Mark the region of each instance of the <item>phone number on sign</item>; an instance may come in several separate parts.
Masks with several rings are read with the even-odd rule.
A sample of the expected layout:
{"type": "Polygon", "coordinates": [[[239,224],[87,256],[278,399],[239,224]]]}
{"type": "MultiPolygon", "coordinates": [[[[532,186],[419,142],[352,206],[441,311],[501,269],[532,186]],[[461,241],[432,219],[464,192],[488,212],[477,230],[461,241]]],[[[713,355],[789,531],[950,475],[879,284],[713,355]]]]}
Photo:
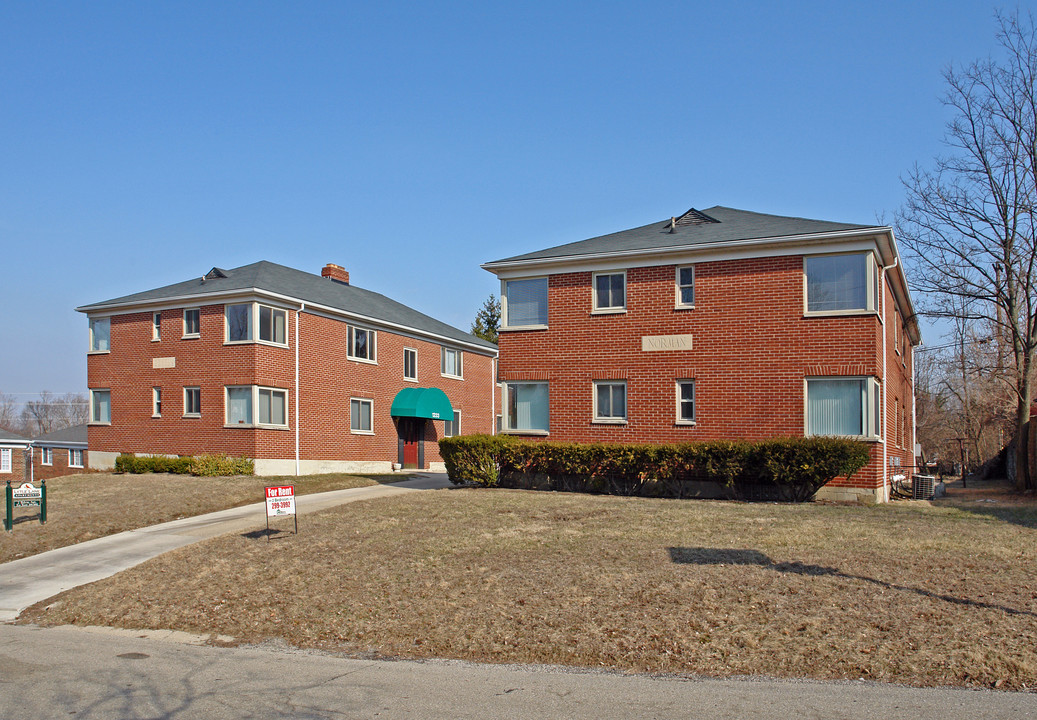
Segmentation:
{"type": "Polygon", "coordinates": [[[284,501],[275,501],[270,503],[271,510],[292,508],[293,502],[288,500],[284,501]]]}

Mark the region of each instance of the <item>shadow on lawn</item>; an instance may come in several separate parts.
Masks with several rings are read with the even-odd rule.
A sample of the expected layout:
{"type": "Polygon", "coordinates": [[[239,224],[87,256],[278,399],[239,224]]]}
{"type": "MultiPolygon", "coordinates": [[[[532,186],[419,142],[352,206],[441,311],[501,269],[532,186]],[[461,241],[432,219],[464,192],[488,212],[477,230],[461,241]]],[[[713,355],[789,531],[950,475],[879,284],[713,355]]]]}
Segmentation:
{"type": "Polygon", "coordinates": [[[993,603],[982,602],[934,592],[928,590],[896,584],[870,577],[845,573],[835,568],[796,562],[777,563],[760,551],[749,549],[736,549],[697,547],[668,547],[672,562],[679,564],[708,565],[753,565],[783,573],[791,573],[810,576],[830,576],[872,583],[886,588],[908,592],[955,604],[1002,611],[1012,615],[1025,615],[1037,618],[1037,613],[993,603]]]}

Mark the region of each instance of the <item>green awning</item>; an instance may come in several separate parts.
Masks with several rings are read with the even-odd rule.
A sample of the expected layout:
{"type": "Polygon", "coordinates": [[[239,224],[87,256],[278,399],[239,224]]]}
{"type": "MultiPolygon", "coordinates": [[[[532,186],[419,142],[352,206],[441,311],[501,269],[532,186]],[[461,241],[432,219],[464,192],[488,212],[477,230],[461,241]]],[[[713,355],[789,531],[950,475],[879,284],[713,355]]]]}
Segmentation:
{"type": "Polygon", "coordinates": [[[427,388],[409,387],[401,390],[393,400],[390,411],[391,417],[411,417],[444,420],[453,420],[453,408],[445,392],[437,388],[427,388]]]}

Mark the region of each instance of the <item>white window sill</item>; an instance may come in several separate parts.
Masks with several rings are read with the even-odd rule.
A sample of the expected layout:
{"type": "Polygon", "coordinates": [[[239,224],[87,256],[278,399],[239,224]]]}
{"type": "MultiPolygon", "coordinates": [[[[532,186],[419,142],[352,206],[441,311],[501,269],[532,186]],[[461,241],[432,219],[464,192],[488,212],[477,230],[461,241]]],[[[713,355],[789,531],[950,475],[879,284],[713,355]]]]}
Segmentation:
{"type": "Polygon", "coordinates": [[[82,465],[69,465],[68,467],[71,469],[83,469],[84,466],[82,465]]]}
{"type": "Polygon", "coordinates": [[[406,382],[417,383],[419,379],[415,378],[412,378],[404,377],[404,381],[406,382]]]}
{"type": "Polygon", "coordinates": [[[198,413],[192,413],[190,414],[186,414],[182,415],[182,419],[200,419],[202,414],[198,413]]]}
{"type": "Polygon", "coordinates": [[[224,346],[231,345],[248,345],[252,344],[257,345],[262,345],[287,349],[289,347],[288,343],[278,343],[269,341],[257,340],[250,340],[228,341],[230,340],[224,342],[224,346]]]}
{"type": "Polygon", "coordinates": [[[535,325],[515,326],[503,326],[498,328],[498,332],[512,332],[538,330],[546,330],[550,327],[545,324],[539,324],[535,325]]]}
{"type": "Polygon", "coordinates": [[[111,350],[91,350],[86,353],[89,355],[99,355],[110,354],[111,350]]]}
{"type": "Polygon", "coordinates": [[[831,437],[854,440],[875,443],[882,443],[883,441],[881,437],[873,436],[847,435],[834,435],[812,434],[806,434],[805,437],[831,437]]]}
{"type": "Polygon", "coordinates": [[[154,419],[163,417],[160,415],[162,414],[155,414],[153,413],[151,417],[154,419]]]}
{"type": "Polygon", "coordinates": [[[628,424],[628,419],[612,418],[595,418],[592,422],[592,424],[599,425],[612,425],[623,426],[628,424]]]}
{"type": "MultiPolygon", "coordinates": [[[[53,465],[53,463],[41,463],[41,466],[46,467],[52,467],[53,465]]],[[[72,467],[76,467],[74,466],[69,466],[72,467]]]]}
{"type": "Polygon", "coordinates": [[[194,333],[196,334],[188,334],[182,335],[181,339],[185,340],[194,339],[200,339],[200,334],[198,333],[194,333]]]}
{"type": "Polygon", "coordinates": [[[347,355],[347,359],[354,362],[372,365],[377,365],[377,361],[369,359],[351,356],[347,355]]]}
{"type": "Polygon", "coordinates": [[[828,317],[878,315],[877,311],[866,309],[849,309],[847,310],[815,311],[804,311],[803,317],[828,317]]]}
{"type": "Polygon", "coordinates": [[[152,343],[156,343],[161,341],[161,338],[152,338],[151,341],[152,343]]]}
{"type": "Polygon", "coordinates": [[[351,434],[372,436],[375,434],[374,431],[355,430],[351,428],[351,434]]]}
{"type": "Polygon", "coordinates": [[[530,429],[528,430],[515,429],[502,429],[499,434],[510,435],[518,435],[541,436],[548,436],[550,431],[530,429]]]}
{"type": "Polygon", "coordinates": [[[694,426],[697,424],[695,420],[688,421],[690,420],[678,420],[673,424],[676,426],[694,426]]]}
{"type": "Polygon", "coordinates": [[[691,310],[695,309],[695,305],[675,305],[674,310],[677,311],[691,310]]]}
{"type": "Polygon", "coordinates": [[[612,315],[625,314],[628,310],[624,307],[622,308],[596,308],[591,311],[590,315],[612,315]]]}
{"type": "Polygon", "coordinates": [[[441,377],[451,379],[458,380],[462,380],[465,378],[462,376],[453,375],[449,374],[441,373],[441,377]]]}
{"type": "Polygon", "coordinates": [[[238,424],[225,424],[223,428],[234,429],[232,428],[251,429],[257,429],[274,430],[287,431],[290,429],[288,425],[262,424],[252,424],[240,423],[238,424]]]}

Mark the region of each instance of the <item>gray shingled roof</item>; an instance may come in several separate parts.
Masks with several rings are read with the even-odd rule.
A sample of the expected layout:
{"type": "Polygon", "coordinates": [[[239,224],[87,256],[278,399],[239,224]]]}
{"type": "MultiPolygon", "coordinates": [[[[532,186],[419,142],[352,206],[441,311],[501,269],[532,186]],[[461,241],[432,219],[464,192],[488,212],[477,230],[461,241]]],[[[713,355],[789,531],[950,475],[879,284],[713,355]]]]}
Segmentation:
{"type": "Polygon", "coordinates": [[[23,437],[3,428],[0,428],[0,443],[4,442],[18,444],[29,444],[30,439],[23,437]]]}
{"type": "Polygon", "coordinates": [[[718,206],[701,211],[692,209],[681,215],[672,233],[670,218],[639,227],[490,262],[483,267],[519,261],[552,259],[685,246],[691,247],[730,242],[871,229],[878,226],[840,223],[758,213],[718,206]]]}
{"type": "Polygon", "coordinates": [[[81,444],[85,446],[88,440],[87,425],[81,424],[49,432],[34,438],[33,442],[39,444],[55,443],[68,444],[81,444]]]}
{"type": "Polygon", "coordinates": [[[375,292],[267,261],[262,261],[232,269],[209,273],[204,281],[199,277],[187,281],[76,308],[80,312],[93,313],[116,309],[122,306],[164,302],[187,296],[195,296],[256,289],[269,291],[307,302],[390,323],[454,340],[495,350],[495,345],[424,314],[375,292]]]}

